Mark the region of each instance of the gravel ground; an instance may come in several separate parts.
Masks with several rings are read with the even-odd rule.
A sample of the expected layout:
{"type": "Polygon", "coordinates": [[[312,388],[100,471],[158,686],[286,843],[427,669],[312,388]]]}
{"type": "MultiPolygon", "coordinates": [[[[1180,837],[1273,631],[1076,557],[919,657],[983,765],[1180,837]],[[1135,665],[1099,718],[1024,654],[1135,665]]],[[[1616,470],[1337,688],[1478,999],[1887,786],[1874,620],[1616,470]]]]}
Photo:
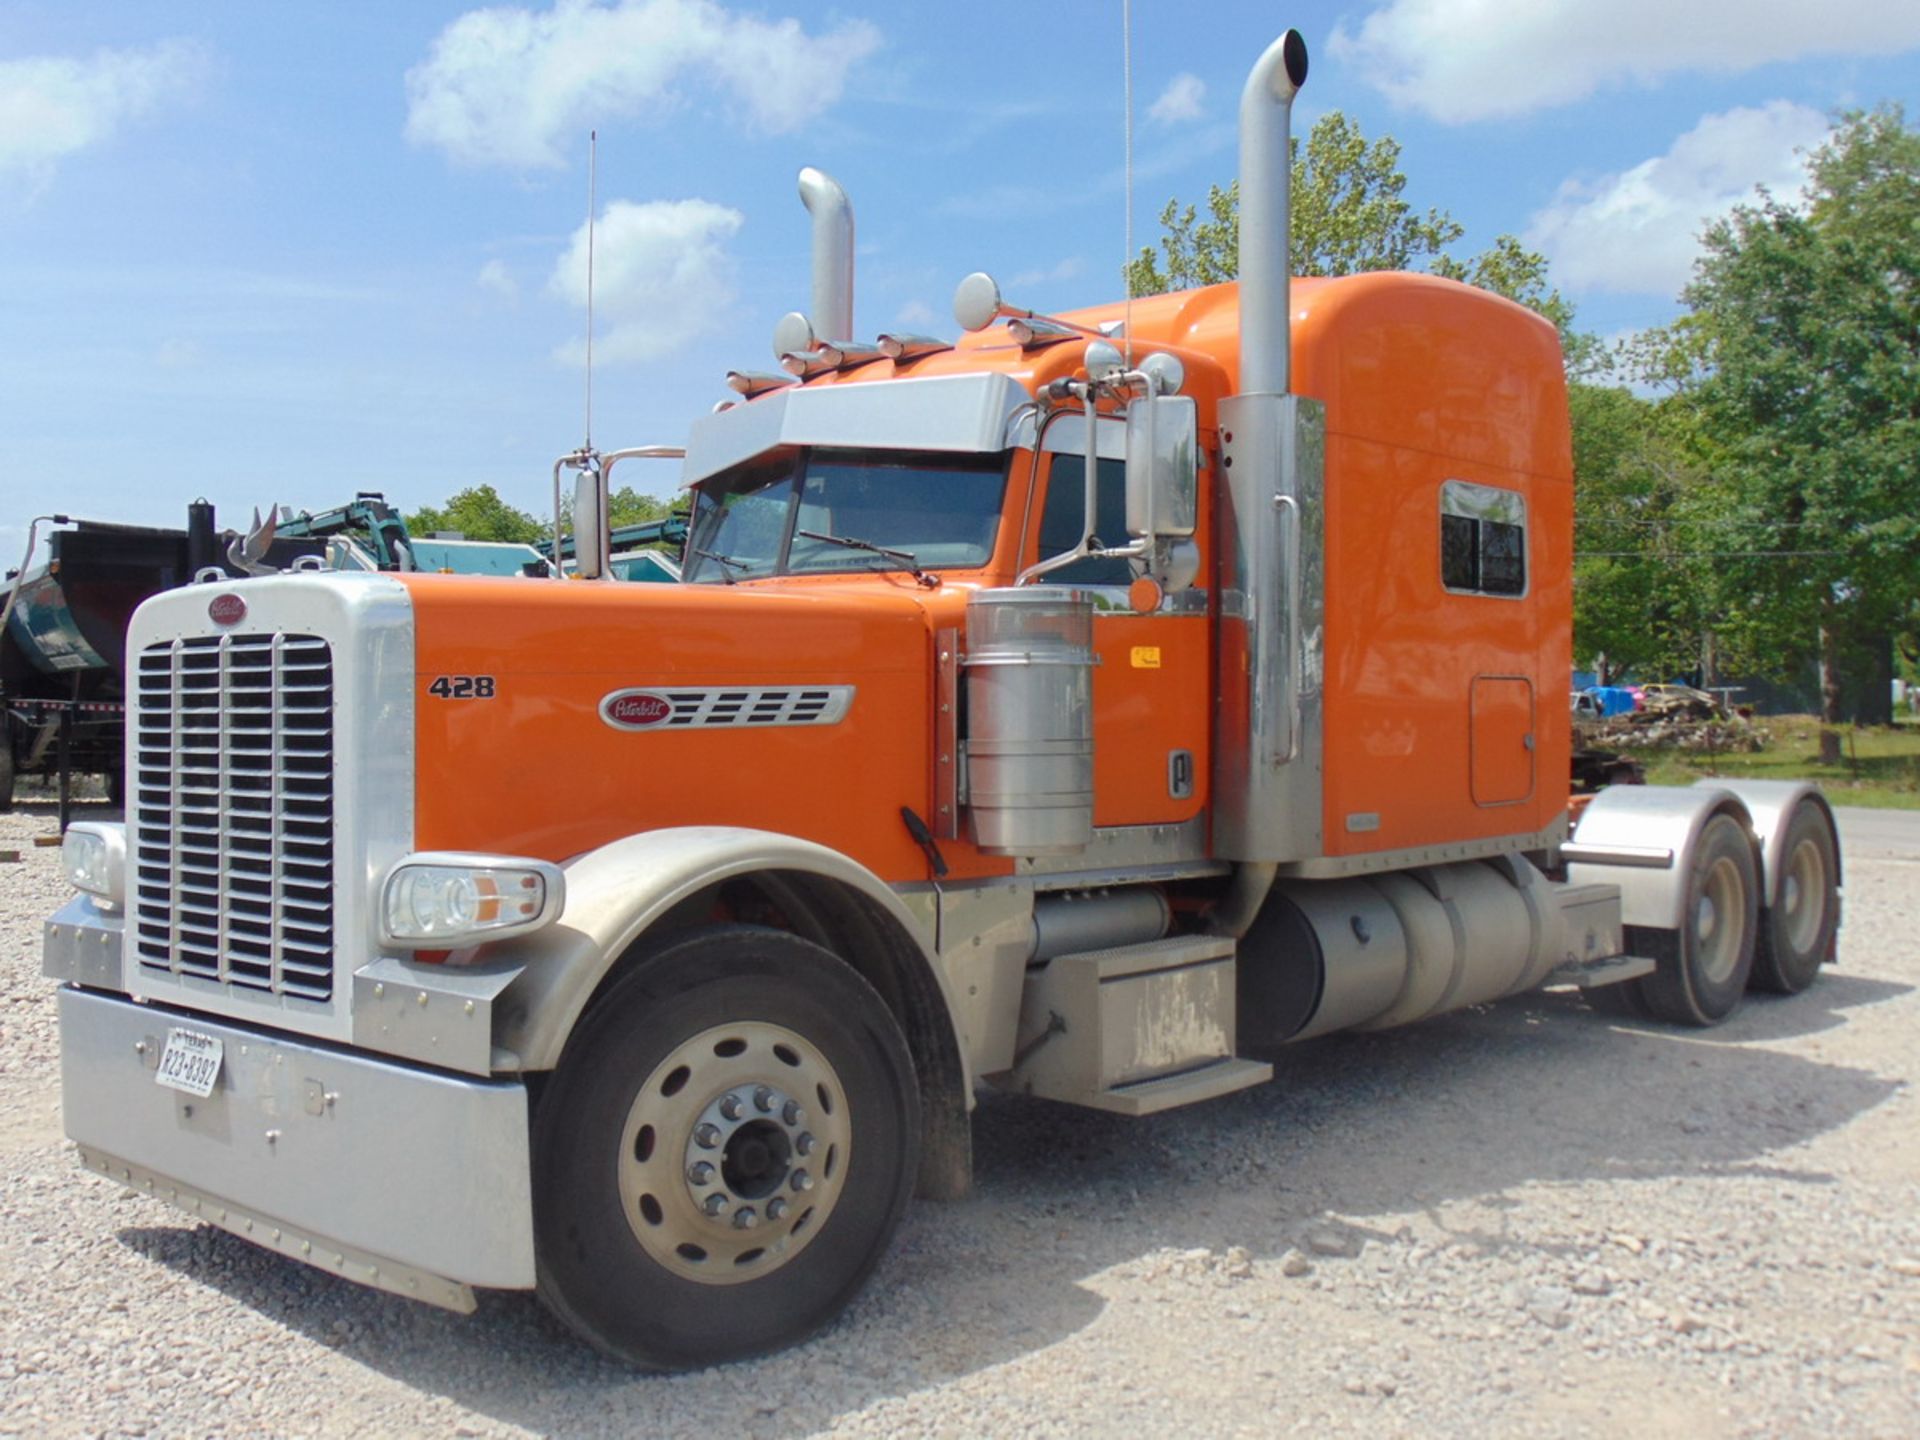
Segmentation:
{"type": "Polygon", "coordinates": [[[1236,1435],[1298,1430],[1398,1434],[1914,1435],[1920,1407],[1920,1136],[1911,1084],[1920,1068],[1912,891],[1920,877],[1920,817],[1843,811],[1848,886],[1840,965],[1802,998],[1754,1001],[1729,1025],[1704,1035],[1614,1022],[1561,995],[1526,998],[1375,1036],[1331,1039],[1283,1054],[1274,1084],[1190,1111],[1133,1121],[1036,1102],[985,1099],[976,1118],[978,1186],[966,1202],[914,1207],[893,1253],[848,1317],[808,1346],[759,1362],[669,1379],[634,1376],[573,1345],[528,1297],[491,1293],[467,1319],[357,1288],[266,1253],[78,1170],[60,1133],[52,989],[38,974],[40,921],[65,898],[55,851],[30,846],[55,827],[49,804],[1,817],[0,918],[0,1277],[16,1299],[0,1309],[0,1434],[137,1434],[1236,1435]]]}

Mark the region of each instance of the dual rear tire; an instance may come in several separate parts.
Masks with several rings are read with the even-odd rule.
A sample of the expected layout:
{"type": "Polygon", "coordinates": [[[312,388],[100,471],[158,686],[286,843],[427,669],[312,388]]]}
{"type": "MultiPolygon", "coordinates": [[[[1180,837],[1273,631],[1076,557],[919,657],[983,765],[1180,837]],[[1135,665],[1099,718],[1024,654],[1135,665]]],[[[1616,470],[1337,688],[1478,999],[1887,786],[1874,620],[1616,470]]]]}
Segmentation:
{"type": "Polygon", "coordinates": [[[1839,916],[1837,858],[1831,829],[1818,806],[1802,803],[1789,823],[1774,904],[1763,909],[1759,853],[1746,827],[1730,813],[1714,814],[1702,829],[1685,882],[1679,929],[1626,927],[1627,952],[1655,959],[1656,972],[1641,979],[1588,992],[1592,1005],[1603,1012],[1697,1027],[1716,1025],[1734,1013],[1748,988],[1789,995],[1806,989],[1831,953],[1839,916]]]}

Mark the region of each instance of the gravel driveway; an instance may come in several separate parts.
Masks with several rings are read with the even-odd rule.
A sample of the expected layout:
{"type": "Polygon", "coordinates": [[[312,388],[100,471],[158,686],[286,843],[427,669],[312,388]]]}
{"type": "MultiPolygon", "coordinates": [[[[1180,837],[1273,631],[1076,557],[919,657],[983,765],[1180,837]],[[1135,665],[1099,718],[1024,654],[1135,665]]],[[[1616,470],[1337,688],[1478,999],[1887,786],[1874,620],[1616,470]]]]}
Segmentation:
{"type": "Polygon", "coordinates": [[[0,1434],[917,1435],[1543,1434],[1912,1436],[1920,1425],[1920,1046],[1919,815],[1842,811],[1847,890],[1840,966],[1797,1000],[1754,999],[1729,1026],[1693,1034],[1607,1020],[1565,995],[1530,997],[1374,1036],[1338,1037],[1282,1053],[1273,1084],[1184,1112],[1136,1120],[989,1097],[976,1115],[977,1189],[964,1203],[914,1207],[892,1255],[848,1317],[810,1345],[763,1361],[671,1379],[634,1376],[581,1350],[528,1297],[490,1293],[467,1319],[343,1284],[78,1172],[60,1132],[52,987],[38,976],[40,922],[66,897],[55,850],[30,847],[54,826],[50,805],[0,817],[0,849],[22,852],[0,868],[0,1369],[0,1434]]]}

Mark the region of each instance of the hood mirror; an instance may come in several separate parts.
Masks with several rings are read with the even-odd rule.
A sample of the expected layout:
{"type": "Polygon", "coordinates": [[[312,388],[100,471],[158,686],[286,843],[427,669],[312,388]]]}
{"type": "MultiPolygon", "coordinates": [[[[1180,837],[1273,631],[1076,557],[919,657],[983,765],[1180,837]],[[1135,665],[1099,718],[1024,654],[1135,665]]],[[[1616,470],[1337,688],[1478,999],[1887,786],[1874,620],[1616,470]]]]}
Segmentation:
{"type": "Polygon", "coordinates": [[[964,279],[957,288],[953,304],[953,313],[956,321],[967,333],[986,329],[1005,313],[1001,292],[996,281],[984,272],[975,272],[964,279]]]}

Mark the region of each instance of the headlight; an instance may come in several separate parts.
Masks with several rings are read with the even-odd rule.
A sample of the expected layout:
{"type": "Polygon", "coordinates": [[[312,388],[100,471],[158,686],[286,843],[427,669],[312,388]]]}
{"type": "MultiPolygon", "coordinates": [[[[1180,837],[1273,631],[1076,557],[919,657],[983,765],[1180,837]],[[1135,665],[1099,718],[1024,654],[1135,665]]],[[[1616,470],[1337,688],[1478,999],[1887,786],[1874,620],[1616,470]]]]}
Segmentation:
{"type": "Polygon", "coordinates": [[[62,860],[69,881],[77,889],[97,898],[104,908],[117,908],[124,899],[125,850],[124,826],[117,824],[85,822],[69,825],[62,842],[62,860]]]}
{"type": "Polygon", "coordinates": [[[385,884],[382,908],[384,939],[399,946],[430,949],[454,949],[535,929],[557,916],[564,904],[564,878],[558,867],[542,861],[512,857],[429,852],[408,857],[391,871],[385,884]]]}

